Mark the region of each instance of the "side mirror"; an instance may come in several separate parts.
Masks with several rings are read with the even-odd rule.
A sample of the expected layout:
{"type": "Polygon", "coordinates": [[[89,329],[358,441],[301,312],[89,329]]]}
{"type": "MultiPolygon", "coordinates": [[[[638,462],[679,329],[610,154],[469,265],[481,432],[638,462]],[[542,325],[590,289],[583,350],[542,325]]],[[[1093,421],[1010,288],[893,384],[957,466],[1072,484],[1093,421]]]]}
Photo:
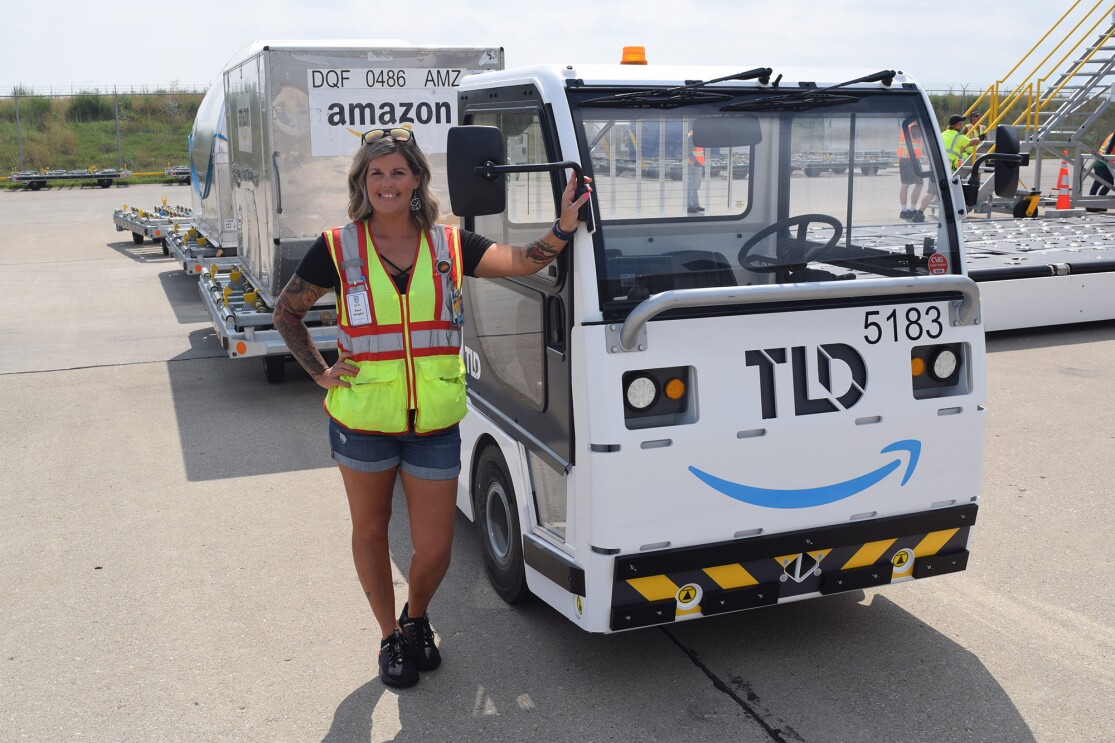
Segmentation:
{"type": "Polygon", "coordinates": [[[980,183],[980,169],[984,162],[994,162],[994,191],[997,196],[1010,198],[1014,198],[1017,194],[1020,167],[1029,164],[1029,154],[1019,154],[1020,146],[1016,129],[1011,126],[1001,125],[996,128],[996,151],[979,157],[974,161],[968,181],[963,186],[965,200],[968,207],[976,206],[980,183]]]}
{"type": "MultiPolygon", "coordinates": [[[[997,160],[995,164],[994,179],[994,190],[997,196],[1004,197],[1014,197],[1017,193],[1019,178],[1019,165],[1018,161],[1002,160],[997,160]]],[[[1014,126],[999,125],[996,129],[995,140],[996,152],[1000,154],[1017,156],[1020,150],[1018,133],[1014,126]]]]}
{"type": "Polygon", "coordinates": [[[506,163],[505,141],[499,128],[487,126],[454,126],[448,131],[447,144],[447,177],[453,213],[461,217],[471,217],[502,213],[506,207],[506,177],[504,173],[479,174],[476,168],[488,165],[502,166],[506,163]]]}

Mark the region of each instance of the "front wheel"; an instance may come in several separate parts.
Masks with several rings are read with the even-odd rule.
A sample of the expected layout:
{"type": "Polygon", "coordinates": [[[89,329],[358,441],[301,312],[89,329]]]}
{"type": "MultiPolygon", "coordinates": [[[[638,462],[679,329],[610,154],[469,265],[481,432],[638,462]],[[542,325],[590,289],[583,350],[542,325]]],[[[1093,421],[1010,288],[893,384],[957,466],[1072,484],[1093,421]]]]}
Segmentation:
{"type": "Polygon", "coordinates": [[[521,532],[515,495],[503,456],[494,444],[483,451],[478,462],[473,490],[475,522],[481,542],[481,549],[490,583],[498,595],[509,604],[521,603],[529,598],[530,593],[526,583],[521,532]]]}
{"type": "Polygon", "coordinates": [[[133,232],[132,237],[134,244],[138,245],[143,243],[144,239],[144,235],[140,233],[133,232]]]}

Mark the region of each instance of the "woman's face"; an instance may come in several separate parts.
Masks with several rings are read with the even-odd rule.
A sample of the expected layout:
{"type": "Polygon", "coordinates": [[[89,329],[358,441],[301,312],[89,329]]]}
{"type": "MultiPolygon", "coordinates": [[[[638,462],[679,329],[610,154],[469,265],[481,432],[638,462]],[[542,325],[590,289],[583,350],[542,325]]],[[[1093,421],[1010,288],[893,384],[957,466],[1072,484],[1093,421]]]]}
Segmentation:
{"type": "Polygon", "coordinates": [[[365,186],[369,201],[374,211],[378,213],[391,213],[401,211],[409,211],[409,204],[412,194],[419,187],[420,177],[412,172],[406,158],[400,152],[392,152],[372,160],[367,167],[365,178],[365,186]]]}

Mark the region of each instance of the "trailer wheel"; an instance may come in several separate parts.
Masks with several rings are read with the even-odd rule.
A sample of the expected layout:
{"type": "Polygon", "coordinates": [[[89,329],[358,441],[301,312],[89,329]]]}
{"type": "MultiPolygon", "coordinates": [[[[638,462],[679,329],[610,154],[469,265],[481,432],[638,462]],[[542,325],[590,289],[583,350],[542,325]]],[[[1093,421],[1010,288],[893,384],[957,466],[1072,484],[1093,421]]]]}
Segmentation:
{"type": "Polygon", "coordinates": [[[281,355],[265,356],[263,358],[265,375],[268,383],[273,384],[279,384],[283,382],[285,378],[285,357],[281,355]]]}
{"type": "Polygon", "coordinates": [[[861,174],[868,176],[872,176],[877,174],[879,170],[877,166],[861,166],[861,174]]]}
{"type": "Polygon", "coordinates": [[[804,174],[808,177],[818,177],[822,172],[821,168],[814,166],[805,166],[803,170],[804,174]]]}
{"type": "Polygon", "coordinates": [[[158,241],[162,248],[162,252],[164,256],[169,256],[169,247],[167,246],[165,238],[160,238],[158,241]]]}
{"type": "Polygon", "coordinates": [[[31,191],[37,191],[41,189],[45,185],[44,181],[35,180],[37,181],[30,181],[28,185],[31,191]]]}
{"type": "Polygon", "coordinates": [[[140,233],[133,232],[132,237],[134,244],[138,245],[142,244],[144,240],[144,236],[140,233]]]}
{"type": "Polygon", "coordinates": [[[112,180],[107,178],[102,178],[97,181],[98,185],[103,188],[109,188],[112,184],[112,180]]]}
{"type": "Polygon", "coordinates": [[[483,557],[490,583],[498,595],[509,604],[521,603],[529,598],[530,593],[526,583],[521,532],[515,495],[503,456],[497,446],[492,445],[484,449],[479,459],[473,489],[475,522],[480,539],[483,557]]]}

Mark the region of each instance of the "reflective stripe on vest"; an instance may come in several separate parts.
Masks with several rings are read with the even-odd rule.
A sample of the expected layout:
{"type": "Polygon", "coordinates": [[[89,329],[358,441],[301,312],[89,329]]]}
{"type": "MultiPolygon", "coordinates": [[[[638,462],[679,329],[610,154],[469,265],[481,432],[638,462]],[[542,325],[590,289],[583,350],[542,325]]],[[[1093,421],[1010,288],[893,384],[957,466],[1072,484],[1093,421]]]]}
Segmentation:
{"type": "MultiPolygon", "coordinates": [[[[404,299],[379,259],[370,260],[369,247],[375,252],[366,223],[350,224],[324,233],[341,280],[342,293],[337,297],[338,347],[353,354],[355,360],[379,360],[403,357],[405,349],[402,313],[404,299]],[[345,294],[351,287],[363,287],[365,283],[370,290],[373,323],[365,326],[349,326],[345,294]]],[[[406,300],[410,307],[411,346],[417,355],[447,352],[458,353],[461,341],[461,329],[452,325],[452,292],[461,285],[463,271],[458,228],[438,225],[429,234],[423,233],[412,270],[406,300]],[[451,266],[448,272],[437,271],[438,264],[451,266]],[[430,283],[424,279],[436,275],[441,280],[430,283]]]]}
{"type": "Polygon", "coordinates": [[[961,159],[961,153],[967,145],[966,143],[963,147],[959,144],[962,138],[967,143],[967,138],[962,136],[958,131],[951,129],[947,129],[942,134],[942,140],[945,146],[949,160],[952,165],[953,169],[957,168],[961,159]]]}
{"type": "Polygon", "coordinates": [[[439,225],[420,236],[406,294],[401,294],[377,253],[366,221],[330,230],[323,234],[340,278],[341,290],[337,298],[338,346],[361,371],[354,377],[345,377],[351,386],[330,388],[324,405],[331,418],[353,430],[381,433],[403,433],[409,429],[408,410],[415,410],[414,430],[420,434],[443,429],[457,423],[465,413],[464,370],[460,355],[461,328],[453,323],[453,294],[460,289],[463,272],[458,228],[439,225]],[[367,291],[371,322],[364,325],[351,325],[347,307],[350,293],[367,291]]]}

